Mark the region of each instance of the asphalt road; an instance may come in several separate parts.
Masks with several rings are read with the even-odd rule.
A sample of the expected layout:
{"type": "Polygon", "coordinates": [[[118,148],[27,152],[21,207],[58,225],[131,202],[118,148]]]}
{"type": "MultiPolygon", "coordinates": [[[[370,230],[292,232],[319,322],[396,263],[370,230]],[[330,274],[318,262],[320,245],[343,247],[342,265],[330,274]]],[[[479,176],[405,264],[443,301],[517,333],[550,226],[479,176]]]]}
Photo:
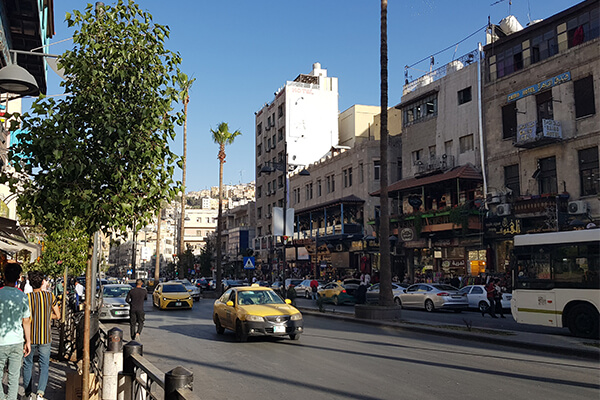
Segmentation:
{"type": "MultiPolygon", "coordinates": [[[[212,300],[202,299],[189,311],[160,311],[152,308],[150,300],[146,305],[146,323],[141,339],[146,357],[165,373],[180,364],[194,373],[194,392],[204,399],[395,399],[409,398],[422,399],[461,399],[469,398],[506,399],[593,399],[600,397],[600,367],[597,362],[506,347],[480,344],[447,337],[426,335],[382,327],[305,315],[305,334],[297,341],[266,338],[252,338],[246,343],[237,343],[231,331],[220,337],[216,334],[212,320],[212,300]]],[[[129,339],[128,323],[113,324],[104,322],[109,327],[114,325],[123,329],[125,338],[129,339]]]]}

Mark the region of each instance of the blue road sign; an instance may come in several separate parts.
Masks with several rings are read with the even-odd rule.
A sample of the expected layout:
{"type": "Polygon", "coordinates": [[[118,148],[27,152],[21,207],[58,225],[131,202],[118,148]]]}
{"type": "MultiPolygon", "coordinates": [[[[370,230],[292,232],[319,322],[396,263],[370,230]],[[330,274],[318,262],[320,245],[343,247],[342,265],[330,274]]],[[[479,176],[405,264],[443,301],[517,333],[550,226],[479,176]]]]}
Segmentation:
{"type": "Polygon", "coordinates": [[[248,270],[249,269],[255,269],[255,257],[244,257],[243,260],[244,265],[244,269],[248,270]]]}

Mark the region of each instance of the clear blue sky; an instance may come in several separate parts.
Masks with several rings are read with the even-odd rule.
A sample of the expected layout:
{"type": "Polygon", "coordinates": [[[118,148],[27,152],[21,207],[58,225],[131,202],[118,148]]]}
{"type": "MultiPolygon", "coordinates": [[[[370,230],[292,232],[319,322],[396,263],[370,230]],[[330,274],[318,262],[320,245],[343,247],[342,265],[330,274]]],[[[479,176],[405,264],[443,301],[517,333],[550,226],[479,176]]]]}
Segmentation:
{"type": "MultiPolygon", "coordinates": [[[[375,0],[321,0],[312,2],[289,0],[232,0],[226,1],[204,0],[138,0],[139,4],[153,15],[155,22],[170,26],[171,34],[166,47],[181,54],[183,59],[182,71],[196,78],[189,103],[187,191],[194,191],[218,185],[218,146],[212,142],[210,131],[222,121],[228,122],[231,130],[239,129],[242,133],[231,146],[226,147],[227,161],[224,168],[224,183],[246,183],[254,180],[254,112],[273,99],[274,92],[299,74],[310,72],[313,62],[320,62],[330,75],[339,78],[339,110],[343,111],[355,104],[379,105],[379,76],[380,2],[375,0]]],[[[416,0],[410,1],[388,0],[389,106],[400,102],[404,77],[404,66],[428,58],[411,72],[413,78],[418,77],[418,69],[429,70],[429,56],[460,41],[486,25],[489,16],[493,24],[509,14],[509,0],[492,5],[497,0],[416,0]]],[[[578,3],[572,0],[513,0],[510,9],[524,27],[529,20],[546,18],[578,3]]],[[[56,42],[71,37],[73,32],[64,22],[65,13],[77,9],[83,10],[88,2],[79,0],[54,1],[56,33],[51,42],[56,42]]],[[[478,42],[486,42],[483,31],[457,46],[456,58],[475,49],[478,42]]],[[[62,93],[57,75],[48,71],[48,95],[62,93]]],[[[435,57],[437,68],[452,60],[455,50],[451,49],[435,57]]],[[[176,154],[183,154],[182,128],[171,148],[176,154]]],[[[60,53],[73,45],[68,41],[48,48],[47,53],[60,53]]],[[[181,180],[181,170],[174,177],[181,180]]]]}

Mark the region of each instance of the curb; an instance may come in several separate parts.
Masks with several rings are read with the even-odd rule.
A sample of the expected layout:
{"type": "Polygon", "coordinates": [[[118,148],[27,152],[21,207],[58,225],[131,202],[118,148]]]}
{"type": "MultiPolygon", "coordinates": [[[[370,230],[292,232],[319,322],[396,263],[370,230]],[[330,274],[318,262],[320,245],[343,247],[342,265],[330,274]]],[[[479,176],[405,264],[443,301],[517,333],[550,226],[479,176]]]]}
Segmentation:
{"type": "Polygon", "coordinates": [[[461,331],[453,329],[446,329],[442,327],[422,325],[417,325],[404,321],[392,321],[359,319],[349,314],[343,315],[330,312],[322,312],[309,308],[301,307],[297,307],[303,314],[321,317],[332,318],[345,321],[371,325],[391,327],[401,330],[444,336],[449,336],[460,339],[506,346],[555,354],[566,355],[595,360],[600,360],[600,349],[595,347],[585,348],[578,348],[563,346],[552,344],[545,344],[528,341],[524,341],[517,338],[518,332],[485,328],[489,331],[496,331],[500,334],[511,335],[514,339],[499,337],[481,332],[476,333],[461,331]]]}

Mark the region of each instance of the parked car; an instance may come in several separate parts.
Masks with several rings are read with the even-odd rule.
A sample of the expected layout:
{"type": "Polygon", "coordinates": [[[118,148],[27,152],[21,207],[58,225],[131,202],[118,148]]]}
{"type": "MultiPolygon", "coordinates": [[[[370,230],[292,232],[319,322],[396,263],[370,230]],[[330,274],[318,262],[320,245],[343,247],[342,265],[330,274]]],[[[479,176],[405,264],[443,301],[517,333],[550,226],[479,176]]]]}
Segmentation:
{"type": "Polygon", "coordinates": [[[418,283],[410,286],[401,293],[399,297],[401,306],[408,308],[424,308],[426,311],[431,312],[437,309],[451,309],[460,312],[468,308],[468,299],[466,293],[458,293],[458,289],[452,286],[444,284],[432,284],[418,283]]]}
{"type": "Polygon", "coordinates": [[[99,320],[108,320],[129,319],[130,313],[130,305],[125,301],[128,293],[133,288],[129,285],[125,284],[104,284],[99,292],[99,320]]]}
{"type": "MultiPolygon", "coordinates": [[[[367,289],[366,296],[366,303],[378,303],[379,299],[379,294],[380,290],[379,289],[380,285],[381,284],[377,283],[372,285],[367,289]]],[[[404,283],[396,283],[392,282],[392,288],[393,298],[396,305],[400,305],[400,296],[409,285],[404,283]]]]}
{"type": "Polygon", "coordinates": [[[192,309],[193,303],[193,299],[185,286],[178,282],[167,282],[163,283],[160,283],[155,289],[153,293],[153,306],[163,309],[184,308],[192,309]]]}
{"type": "MultiPolygon", "coordinates": [[[[303,297],[309,299],[311,298],[312,294],[312,289],[310,285],[312,281],[312,279],[306,279],[308,280],[304,280],[297,285],[295,287],[297,297],[303,297]]],[[[317,291],[323,287],[325,283],[326,282],[320,281],[318,281],[318,284],[317,291]]]]}
{"type": "Polygon", "coordinates": [[[289,289],[290,285],[294,286],[295,287],[300,284],[303,280],[301,279],[286,279],[285,282],[285,286],[286,290],[289,289]]]}
{"type": "Polygon", "coordinates": [[[195,285],[191,283],[188,279],[179,279],[175,280],[172,280],[172,282],[178,282],[183,284],[186,288],[192,297],[194,301],[199,301],[201,296],[201,289],[195,285]]]}
{"type": "Polygon", "coordinates": [[[289,299],[284,301],[271,288],[263,287],[256,284],[250,286],[234,287],[229,289],[218,299],[214,302],[213,313],[213,320],[217,334],[223,334],[226,329],[234,331],[238,341],[246,341],[248,336],[283,336],[288,335],[293,340],[297,340],[303,331],[303,320],[302,315],[295,307],[291,306],[289,299]]]}
{"type": "Polygon", "coordinates": [[[223,292],[233,287],[249,286],[248,285],[248,283],[243,281],[244,280],[233,280],[227,279],[222,281],[223,292]]]}
{"type": "MultiPolygon", "coordinates": [[[[475,308],[482,312],[486,312],[489,307],[489,302],[487,298],[487,293],[484,285],[470,285],[460,288],[459,293],[463,293],[467,295],[469,306],[469,308],[475,308]]],[[[511,305],[512,294],[503,292],[501,302],[503,309],[510,309],[511,305]]]]}
{"type": "Polygon", "coordinates": [[[349,284],[350,287],[338,282],[330,282],[322,287],[317,293],[318,298],[326,302],[331,302],[336,305],[345,303],[354,304],[356,301],[354,294],[358,286],[357,284],[355,289],[353,284],[349,284]]]}
{"type": "Polygon", "coordinates": [[[201,288],[201,290],[215,290],[215,283],[213,278],[207,277],[200,277],[202,278],[198,278],[194,281],[195,285],[201,288]]]}

